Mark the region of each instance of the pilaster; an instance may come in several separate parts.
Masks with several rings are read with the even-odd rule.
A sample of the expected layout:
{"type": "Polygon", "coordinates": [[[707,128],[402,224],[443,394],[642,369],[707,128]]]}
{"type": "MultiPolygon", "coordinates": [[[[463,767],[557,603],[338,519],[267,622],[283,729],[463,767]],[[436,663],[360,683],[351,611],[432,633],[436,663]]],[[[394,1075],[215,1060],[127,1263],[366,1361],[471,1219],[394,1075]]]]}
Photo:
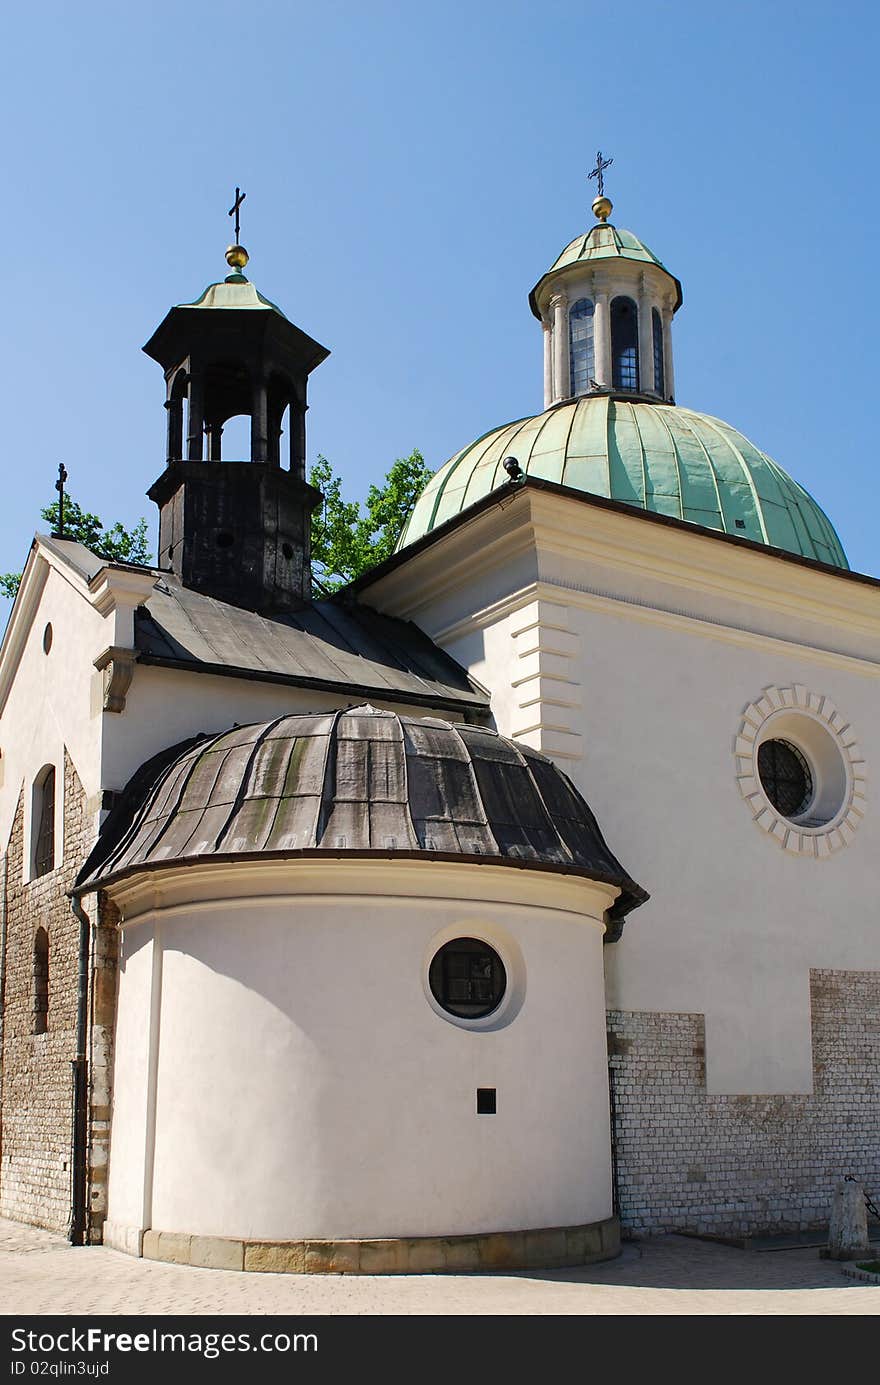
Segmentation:
{"type": "Polygon", "coordinates": [[[553,390],[554,402],[568,398],[570,394],[568,311],[568,301],[564,293],[555,293],[550,301],[552,320],[554,386],[553,390]]]}
{"type": "Polygon", "coordinates": [[[552,336],[550,321],[542,317],[543,349],[543,372],[544,410],[548,409],[554,401],[553,375],[552,336]]]}
{"type": "Polygon", "coordinates": [[[653,301],[646,275],[642,273],[639,283],[638,300],[639,378],[641,391],[655,391],[653,348],[652,315],[653,301]]]}
{"type": "Polygon", "coordinates": [[[610,387],[612,378],[611,356],[610,305],[608,290],[596,290],[594,294],[594,344],[595,376],[598,383],[604,387],[610,387]]]}
{"type": "Polygon", "coordinates": [[[664,398],[675,400],[675,389],[671,329],[673,313],[673,302],[672,298],[667,298],[663,304],[662,313],[664,360],[664,398]]]}

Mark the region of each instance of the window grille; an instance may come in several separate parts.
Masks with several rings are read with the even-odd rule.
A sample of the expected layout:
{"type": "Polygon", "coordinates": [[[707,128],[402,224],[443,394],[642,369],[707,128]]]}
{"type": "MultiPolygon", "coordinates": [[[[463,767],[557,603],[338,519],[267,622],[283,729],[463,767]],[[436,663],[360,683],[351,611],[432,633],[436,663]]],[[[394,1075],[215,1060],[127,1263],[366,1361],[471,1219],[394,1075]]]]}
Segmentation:
{"type": "Polygon", "coordinates": [[[572,396],[584,395],[590,391],[590,381],[595,375],[594,352],[594,306],[590,299],[580,299],[572,305],[569,315],[570,359],[570,386],[572,396]]]}
{"type": "Polygon", "coordinates": [[[55,857],[55,770],[51,767],[46,773],[38,792],[39,813],[34,858],[34,875],[39,877],[54,869],[55,857]]]}
{"type": "Polygon", "coordinates": [[[429,983],[434,997],[443,1008],[455,1016],[474,1019],[486,1016],[496,1009],[502,998],[506,987],[506,972],[500,957],[488,943],[472,938],[459,938],[444,945],[433,958],[429,973],[429,983]]]}
{"type": "Polygon", "coordinates": [[[638,353],[638,318],[636,305],[631,298],[619,297],[613,300],[611,307],[612,377],[613,388],[636,391],[640,388],[638,353]]]}
{"type": "Polygon", "coordinates": [[[813,796],[813,779],[808,763],[800,751],[789,742],[781,739],[770,739],[759,746],[757,757],[758,772],[762,786],[770,801],[781,815],[790,819],[800,816],[808,808],[813,796]]]}
{"type": "Polygon", "coordinates": [[[659,312],[655,307],[652,311],[654,381],[654,389],[661,397],[665,398],[664,361],[663,332],[661,317],[659,312]]]}

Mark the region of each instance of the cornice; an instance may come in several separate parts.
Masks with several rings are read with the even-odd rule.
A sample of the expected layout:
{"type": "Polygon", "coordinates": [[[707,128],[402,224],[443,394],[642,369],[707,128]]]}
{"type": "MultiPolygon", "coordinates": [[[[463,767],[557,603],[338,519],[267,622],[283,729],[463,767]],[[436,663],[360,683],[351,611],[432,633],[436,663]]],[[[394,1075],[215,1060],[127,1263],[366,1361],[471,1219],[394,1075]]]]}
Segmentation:
{"type": "Polygon", "coordinates": [[[441,600],[477,586],[487,572],[528,551],[536,553],[536,580],[504,598],[440,628],[428,621],[430,636],[441,643],[451,642],[471,630],[484,627],[538,595],[647,622],[787,654],[800,653],[826,664],[876,675],[880,659],[855,653],[828,639],[789,639],[700,611],[688,600],[647,602],[602,585],[576,582],[552,570],[555,558],[626,572],[657,588],[662,585],[715,600],[746,602],[759,614],[768,612],[850,634],[858,644],[868,638],[880,641],[880,586],[872,581],[859,582],[806,563],[780,562],[773,552],[717,542],[712,536],[678,526],[648,526],[638,516],[591,506],[589,527],[572,524],[572,502],[565,497],[525,487],[513,495],[501,516],[494,510],[483,511],[377,583],[370,594],[374,604],[417,620],[441,600]]]}
{"type": "Polygon", "coordinates": [[[880,638],[880,590],[869,585],[850,584],[816,566],[778,563],[774,554],[756,548],[742,549],[721,543],[698,530],[641,526],[638,518],[598,510],[587,531],[572,525],[566,514],[564,497],[538,493],[533,500],[532,518],[536,545],[542,552],[621,567],[641,577],[724,598],[734,597],[763,609],[773,609],[787,617],[806,618],[851,629],[859,634],[880,638]]]}
{"type": "Polygon", "coordinates": [[[880,677],[880,661],[851,655],[829,647],[788,640],[740,626],[735,626],[696,612],[645,605],[632,598],[550,580],[540,579],[481,609],[472,616],[433,631],[432,638],[442,646],[455,642],[475,630],[489,627],[539,599],[652,625],[781,655],[786,658],[798,657],[808,658],[824,666],[844,669],[863,676],[880,677]]]}
{"type": "Polygon", "coordinates": [[[4,708],[50,573],[54,571],[89,605],[104,617],[118,610],[129,612],[146,600],[159,578],[158,574],[147,569],[135,570],[105,563],[90,579],[66,562],[40,536],[35,535],[0,650],[0,715],[4,708]]]}

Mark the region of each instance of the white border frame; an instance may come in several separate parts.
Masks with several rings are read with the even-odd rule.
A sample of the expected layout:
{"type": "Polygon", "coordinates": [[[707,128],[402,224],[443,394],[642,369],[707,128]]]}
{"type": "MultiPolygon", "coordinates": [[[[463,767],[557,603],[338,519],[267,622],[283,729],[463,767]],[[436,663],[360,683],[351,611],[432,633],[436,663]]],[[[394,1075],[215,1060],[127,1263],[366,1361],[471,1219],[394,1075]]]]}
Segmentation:
{"type": "Polygon", "coordinates": [[[474,1032],[489,1032],[506,1027],[516,1017],[524,1001],[526,980],[525,964],[520,947],[508,932],[497,925],[484,919],[469,921],[465,916],[461,921],[444,927],[433,935],[424,953],[422,969],[422,987],[428,1003],[439,1018],[456,1027],[474,1032]],[[498,1005],[489,1015],[474,1019],[455,1015],[443,1008],[431,991],[429,977],[430,966],[436,953],[448,942],[467,937],[472,937],[489,945],[498,953],[504,966],[507,980],[505,991],[498,1005]]]}
{"type": "Polygon", "coordinates": [[[866,766],[854,729],[827,696],[811,692],[799,684],[781,688],[772,685],[765,688],[761,697],[745,707],[734,747],[738,787],[753,816],[753,822],[791,854],[823,859],[851,842],[866,810],[866,766]],[[763,789],[757,770],[757,751],[768,723],[777,718],[781,711],[820,723],[834,741],[846,772],[846,791],[838,812],[829,822],[817,827],[808,827],[784,818],[772,804],[763,789]]]}

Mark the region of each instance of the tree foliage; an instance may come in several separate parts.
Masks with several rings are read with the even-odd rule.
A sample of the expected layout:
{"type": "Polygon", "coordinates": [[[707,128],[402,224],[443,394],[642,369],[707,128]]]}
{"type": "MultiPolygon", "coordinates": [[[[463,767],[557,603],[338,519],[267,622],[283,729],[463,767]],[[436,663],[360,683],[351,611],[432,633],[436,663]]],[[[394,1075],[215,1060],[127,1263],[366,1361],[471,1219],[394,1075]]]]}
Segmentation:
{"type": "MultiPolygon", "coordinates": [[[[98,516],[85,510],[71,497],[66,497],[64,508],[64,537],[82,544],[98,556],[110,562],[127,562],[149,565],[151,558],[148,542],[146,519],[141,518],[130,531],[118,521],[107,529],[98,516]]],[[[21,577],[20,573],[0,574],[0,592],[11,599],[16,596],[21,577]]],[[[58,500],[40,510],[42,519],[55,531],[60,517],[58,500]]]]}
{"type": "MultiPolygon", "coordinates": [[[[432,474],[418,448],[408,456],[394,460],[381,485],[371,485],[364,503],[344,499],[342,481],[326,458],[320,454],[310,473],[310,482],[323,493],[323,504],[312,516],[311,538],[313,575],[318,589],[332,593],[393,554],[411,509],[432,474]]],[[[107,528],[98,516],[83,509],[72,497],[65,499],[64,537],[77,541],[105,560],[148,564],[150,560],[146,520],[141,518],[130,531],[118,522],[107,528]]],[[[10,598],[16,597],[21,573],[0,574],[0,592],[10,598]]],[[[41,515],[54,531],[58,523],[58,501],[42,509],[41,515]]]]}
{"type": "Polygon", "coordinates": [[[395,459],[380,487],[371,484],[364,505],[344,499],[341,481],[326,458],[320,454],[310,473],[310,482],[323,492],[324,503],[312,516],[312,567],[316,585],[323,591],[334,591],[392,555],[415,502],[432,474],[418,448],[407,457],[395,459]]]}

